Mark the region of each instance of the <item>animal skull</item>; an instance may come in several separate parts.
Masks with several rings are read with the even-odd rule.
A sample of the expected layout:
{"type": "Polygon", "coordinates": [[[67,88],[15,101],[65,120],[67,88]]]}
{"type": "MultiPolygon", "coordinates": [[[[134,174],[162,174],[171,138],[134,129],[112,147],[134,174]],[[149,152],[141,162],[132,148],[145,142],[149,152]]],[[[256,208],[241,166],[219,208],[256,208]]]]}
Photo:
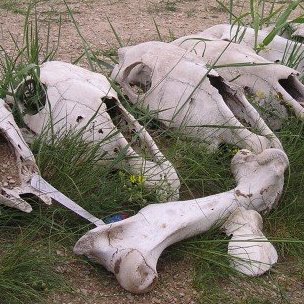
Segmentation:
{"type": "Polygon", "coordinates": [[[248,47],[234,43],[220,40],[210,41],[201,40],[206,38],[204,32],[177,39],[172,43],[203,57],[205,61],[211,64],[215,63],[215,69],[225,80],[234,83],[248,91],[253,95],[256,102],[264,111],[261,111],[261,115],[265,120],[268,126],[274,129],[280,129],[283,119],[287,117],[290,109],[295,113],[297,117],[304,119],[304,85],[299,81],[297,77],[299,73],[292,69],[282,65],[273,63],[256,54],[253,50],[248,47]],[[217,65],[221,67],[216,68],[217,65]]]}
{"type": "MultiPolygon", "coordinates": [[[[195,235],[205,232],[215,225],[219,224],[227,219],[232,214],[225,226],[226,233],[234,235],[229,247],[229,252],[235,257],[243,257],[246,250],[240,241],[243,236],[243,232],[249,232],[254,241],[248,258],[255,257],[255,266],[268,262],[272,265],[276,260],[275,250],[266,251],[270,245],[262,246],[256,246],[257,236],[267,239],[261,234],[261,218],[256,219],[256,214],[240,210],[241,214],[234,213],[240,207],[259,212],[271,209],[278,201],[282,191],[284,182],[284,172],[288,165],[288,159],[284,152],[278,149],[267,149],[261,153],[256,155],[247,150],[240,150],[232,160],[232,170],[237,182],[237,187],[230,191],[207,197],[191,200],[149,205],[141,210],[134,216],[122,221],[98,227],[90,231],[77,242],[74,248],[75,254],[82,254],[99,263],[115,274],[116,278],[123,288],[133,293],[143,293],[149,291],[154,285],[157,279],[156,263],[163,250],[172,244],[195,235]],[[243,249],[238,252],[233,252],[235,239],[240,242],[236,243],[243,249]],[[248,226],[242,230],[238,225],[239,230],[235,229],[237,225],[244,223],[248,226]],[[253,218],[254,222],[248,223],[253,218]],[[258,228],[255,232],[254,227],[258,228]]],[[[252,269],[251,275],[257,275],[269,269],[271,265],[252,269]]],[[[241,272],[248,273],[244,266],[252,261],[243,261],[243,266],[236,266],[241,272]]]]}
{"type": "Polygon", "coordinates": [[[207,69],[203,60],[196,55],[187,53],[179,47],[161,42],[147,42],[135,46],[119,49],[119,64],[115,66],[111,76],[121,85],[131,102],[155,112],[159,120],[169,127],[182,128],[184,133],[208,143],[211,147],[215,147],[224,142],[237,145],[243,148],[247,148],[257,152],[260,152],[269,147],[281,147],[278,140],[264,122],[258,113],[250,104],[242,94],[235,90],[214,71],[207,69]],[[248,125],[259,130],[260,136],[246,129],[248,125]],[[136,92],[137,88],[143,92],[136,92]]]}
{"type": "MultiPolygon", "coordinates": [[[[293,67],[302,73],[304,72],[304,45],[298,42],[289,40],[280,36],[276,35],[272,41],[264,48],[262,47],[258,54],[269,61],[278,63],[279,62],[283,64],[289,63],[288,65],[292,64],[293,67]]],[[[249,27],[237,26],[238,25],[232,26],[228,24],[220,24],[211,27],[203,31],[202,34],[205,38],[215,40],[223,40],[236,42],[251,48],[255,48],[255,30],[249,27]]],[[[257,37],[257,45],[261,45],[263,41],[267,36],[269,32],[265,30],[259,30],[257,37]]],[[[300,34],[294,33],[297,35],[302,35],[300,34]]],[[[301,32],[301,26],[299,30],[301,32]]]]}
{"type": "Polygon", "coordinates": [[[51,204],[51,198],[43,194],[31,187],[31,179],[35,174],[39,174],[39,171],[32,153],[23,138],[19,129],[14,120],[13,116],[2,99],[0,99],[0,153],[2,164],[1,163],[2,171],[2,182],[0,179],[0,204],[15,208],[28,213],[32,211],[32,206],[22,198],[22,195],[32,194],[38,197],[47,204],[51,204]],[[6,169],[10,171],[11,178],[7,181],[3,178],[8,178],[7,174],[3,173],[6,169]],[[9,160],[9,164],[5,162],[9,160]]]}
{"type": "MultiPolygon", "coordinates": [[[[177,199],[180,183],[175,170],[169,161],[164,157],[151,137],[146,130],[123,106],[118,99],[116,92],[112,89],[110,84],[104,76],[64,62],[45,62],[40,68],[40,81],[44,91],[44,100],[34,112],[24,114],[24,121],[28,127],[37,134],[41,134],[46,130],[54,132],[49,136],[65,134],[72,130],[81,132],[83,139],[90,142],[99,144],[107,160],[115,158],[120,153],[125,153],[126,168],[133,174],[143,176],[145,186],[149,188],[156,188],[161,200],[177,199]],[[147,149],[152,160],[147,160],[141,156],[132,148],[135,141],[130,132],[135,134],[141,145],[137,149],[143,152],[147,149]],[[129,143],[121,132],[123,128],[131,138],[129,143]],[[117,122],[118,127],[114,125],[113,121],[117,122]]],[[[18,104],[25,110],[25,103],[37,86],[32,79],[28,79],[17,88],[16,93],[19,98],[18,104]]]]}

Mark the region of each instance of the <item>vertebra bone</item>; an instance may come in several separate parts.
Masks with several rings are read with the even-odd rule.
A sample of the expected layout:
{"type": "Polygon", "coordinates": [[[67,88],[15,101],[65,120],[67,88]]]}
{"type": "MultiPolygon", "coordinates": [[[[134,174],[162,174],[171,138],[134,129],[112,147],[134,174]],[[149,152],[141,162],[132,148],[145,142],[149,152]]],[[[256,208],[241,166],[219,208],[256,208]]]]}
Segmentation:
{"type": "MultiPolygon", "coordinates": [[[[260,154],[256,155],[247,150],[242,150],[236,154],[232,161],[232,170],[237,182],[237,187],[230,191],[208,197],[192,200],[149,205],[141,210],[134,216],[119,222],[106,225],[91,230],[78,241],[74,248],[75,254],[83,254],[102,265],[114,273],[121,286],[133,293],[141,293],[149,291],[154,285],[157,279],[156,263],[159,257],[164,249],[174,243],[209,230],[213,226],[219,224],[229,217],[238,207],[243,207],[249,210],[264,211],[271,209],[279,200],[284,185],[284,172],[288,165],[288,159],[283,151],[276,149],[267,149],[260,154]]],[[[256,251],[261,251],[260,247],[252,247],[256,251]]],[[[263,268],[254,273],[260,274],[263,268]]],[[[260,262],[266,262],[263,257],[260,262]]],[[[271,263],[276,259],[270,258],[271,263]]],[[[227,224],[227,229],[232,226],[227,224]]],[[[244,268],[239,267],[240,272],[244,268]]]]}
{"type": "MultiPolygon", "coordinates": [[[[120,153],[125,153],[125,165],[132,174],[143,176],[144,185],[149,188],[156,188],[161,200],[177,199],[180,183],[175,170],[170,162],[166,160],[151,137],[145,129],[122,105],[119,101],[116,93],[112,88],[106,77],[67,63],[54,61],[44,63],[40,68],[40,81],[45,91],[45,98],[44,103],[40,104],[34,113],[25,113],[24,121],[29,128],[37,134],[42,134],[46,130],[55,132],[51,136],[65,134],[71,130],[84,132],[82,136],[84,140],[99,144],[102,151],[105,155],[105,159],[114,159],[120,153]],[[134,142],[134,135],[129,143],[112,121],[111,113],[115,113],[113,119],[119,120],[117,124],[125,123],[125,128],[129,131],[128,135],[135,133],[140,142],[140,152],[144,152],[146,147],[150,155],[151,161],[139,156],[131,146],[134,142]]],[[[31,78],[17,87],[16,94],[19,98],[20,107],[26,110],[22,101],[27,100],[31,87],[35,88],[35,84],[31,78]]]]}
{"type": "Polygon", "coordinates": [[[0,99],[0,149],[2,161],[4,157],[10,157],[12,161],[9,165],[5,164],[10,170],[14,171],[16,178],[13,183],[3,181],[4,176],[2,176],[2,182],[0,186],[0,204],[15,208],[27,213],[32,211],[30,204],[23,200],[21,196],[27,194],[32,194],[38,197],[47,204],[51,204],[51,198],[32,188],[30,183],[33,175],[39,174],[39,171],[32,153],[23,138],[19,129],[14,120],[13,116],[2,99],[0,99]]]}
{"type": "Polygon", "coordinates": [[[257,111],[252,107],[243,94],[236,91],[213,70],[208,71],[203,60],[194,54],[186,54],[184,50],[176,46],[160,42],[147,42],[135,46],[119,49],[119,63],[114,69],[111,77],[121,85],[131,102],[153,111],[162,122],[169,127],[180,128],[186,134],[206,142],[211,146],[215,147],[224,142],[237,145],[243,148],[247,148],[259,153],[268,147],[281,147],[278,140],[263,121],[257,111]],[[246,126],[256,129],[260,134],[260,136],[248,130],[246,126]],[[135,85],[145,92],[139,93],[134,90],[135,85]]]}
{"type": "Polygon", "coordinates": [[[198,55],[203,57],[207,62],[211,64],[215,63],[215,69],[225,80],[242,87],[247,90],[253,95],[257,102],[259,107],[263,108],[266,111],[261,111],[261,115],[269,126],[274,129],[280,129],[283,119],[287,117],[289,109],[293,110],[297,117],[304,119],[304,86],[297,78],[298,72],[292,69],[282,65],[273,63],[256,54],[253,50],[245,46],[230,42],[218,40],[216,41],[203,41],[206,37],[204,33],[199,33],[193,35],[182,37],[174,41],[173,44],[177,45],[198,55]]]}

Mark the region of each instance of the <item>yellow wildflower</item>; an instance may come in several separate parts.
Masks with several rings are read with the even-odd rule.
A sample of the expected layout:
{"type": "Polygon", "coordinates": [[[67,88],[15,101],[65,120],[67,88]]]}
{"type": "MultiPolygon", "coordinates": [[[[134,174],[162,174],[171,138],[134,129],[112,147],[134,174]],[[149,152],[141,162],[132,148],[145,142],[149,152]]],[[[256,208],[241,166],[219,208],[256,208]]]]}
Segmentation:
{"type": "Polygon", "coordinates": [[[131,183],[135,184],[137,179],[135,175],[130,175],[130,179],[129,177],[131,183]]]}

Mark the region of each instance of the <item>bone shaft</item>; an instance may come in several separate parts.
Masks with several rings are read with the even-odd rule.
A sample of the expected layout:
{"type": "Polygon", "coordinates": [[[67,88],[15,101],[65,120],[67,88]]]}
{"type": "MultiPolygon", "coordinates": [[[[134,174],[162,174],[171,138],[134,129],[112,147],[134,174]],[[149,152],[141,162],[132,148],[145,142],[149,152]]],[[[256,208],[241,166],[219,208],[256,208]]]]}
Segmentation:
{"type": "MultiPolygon", "coordinates": [[[[148,227],[150,227],[152,231],[157,227],[163,231],[157,234],[153,233],[154,237],[153,241],[149,238],[149,242],[153,242],[158,248],[159,254],[167,247],[174,243],[207,231],[214,226],[222,223],[233,212],[241,205],[235,198],[233,190],[227,192],[203,198],[188,201],[174,202],[156,205],[150,205],[139,212],[139,215],[143,217],[143,220],[149,223],[148,227]],[[174,239],[169,236],[175,235],[174,239]]],[[[149,228],[148,231],[142,231],[143,234],[149,233],[149,228]]]]}

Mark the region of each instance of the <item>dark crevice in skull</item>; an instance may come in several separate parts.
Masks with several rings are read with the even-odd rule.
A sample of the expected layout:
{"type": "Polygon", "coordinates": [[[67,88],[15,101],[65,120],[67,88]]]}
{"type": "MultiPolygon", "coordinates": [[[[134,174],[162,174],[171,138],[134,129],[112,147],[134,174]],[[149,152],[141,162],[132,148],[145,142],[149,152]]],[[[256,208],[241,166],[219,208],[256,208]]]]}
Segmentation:
{"type": "Polygon", "coordinates": [[[212,86],[216,88],[223,99],[225,103],[234,115],[239,121],[242,125],[248,128],[250,128],[254,127],[255,123],[253,119],[249,116],[243,103],[238,97],[235,90],[234,90],[225,83],[222,77],[218,76],[209,75],[207,76],[212,86]]]}
{"type": "Polygon", "coordinates": [[[44,85],[40,82],[37,80],[31,78],[24,81],[17,89],[16,93],[16,97],[22,108],[23,114],[27,114],[34,115],[36,114],[44,108],[46,103],[46,89],[44,85]]]}
{"type": "MultiPolygon", "coordinates": [[[[136,136],[136,130],[132,127],[124,116],[124,114],[121,110],[117,104],[116,99],[112,98],[104,98],[102,99],[106,106],[107,110],[107,112],[111,118],[112,121],[118,130],[124,137],[128,142],[133,149],[140,155],[144,153],[145,157],[153,157],[144,148],[138,136],[136,136]]],[[[117,154],[119,151],[116,147],[113,152],[117,154]]],[[[101,130],[100,128],[99,133],[103,133],[102,128],[101,130]]]]}
{"type": "Polygon", "coordinates": [[[147,92],[151,87],[152,83],[151,82],[152,75],[152,71],[148,66],[143,64],[139,64],[133,68],[128,76],[128,82],[131,87],[136,94],[143,94],[147,92]]]}
{"type": "Polygon", "coordinates": [[[11,188],[18,186],[21,184],[19,175],[19,171],[17,166],[17,162],[15,152],[12,146],[5,136],[5,135],[0,132],[0,167],[1,171],[0,180],[0,187],[11,188]]]}
{"type": "Polygon", "coordinates": [[[304,87],[296,77],[297,76],[291,75],[286,79],[280,79],[279,81],[280,85],[284,88],[284,90],[304,107],[304,87]]]}

